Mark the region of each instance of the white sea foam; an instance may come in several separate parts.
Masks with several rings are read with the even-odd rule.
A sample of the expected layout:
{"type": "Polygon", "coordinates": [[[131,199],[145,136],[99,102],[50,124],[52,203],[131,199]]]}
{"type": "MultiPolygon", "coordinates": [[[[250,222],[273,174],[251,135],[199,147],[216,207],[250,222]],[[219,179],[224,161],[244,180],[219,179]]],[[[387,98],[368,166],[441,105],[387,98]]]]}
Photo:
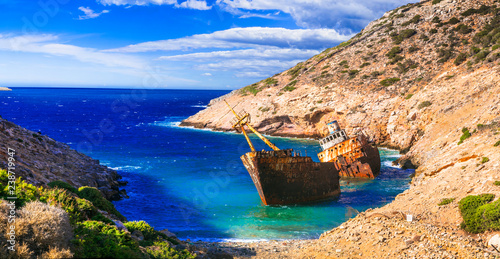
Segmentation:
{"type": "Polygon", "coordinates": [[[132,166],[128,165],[126,166],[110,167],[111,169],[119,171],[126,171],[128,172],[140,169],[143,167],[139,166],[132,166]]]}
{"type": "MultiPolygon", "coordinates": [[[[386,167],[397,168],[399,169],[401,167],[393,165],[392,162],[393,161],[384,161],[382,164],[386,167]]],[[[389,155],[388,157],[390,157],[389,155]]]]}
{"type": "MultiPolygon", "coordinates": [[[[247,243],[264,242],[272,240],[270,239],[254,239],[234,238],[204,238],[193,237],[189,237],[185,238],[180,239],[185,241],[189,238],[191,242],[195,242],[199,241],[204,242],[230,242],[247,243]]],[[[292,239],[271,239],[274,240],[282,241],[289,240],[294,240],[292,239]]]]}
{"type": "Polygon", "coordinates": [[[148,124],[151,125],[155,126],[170,127],[179,127],[181,121],[155,121],[155,122],[148,124]]]}
{"type": "Polygon", "coordinates": [[[206,108],[209,106],[205,105],[193,105],[190,107],[199,108],[206,108]]]}

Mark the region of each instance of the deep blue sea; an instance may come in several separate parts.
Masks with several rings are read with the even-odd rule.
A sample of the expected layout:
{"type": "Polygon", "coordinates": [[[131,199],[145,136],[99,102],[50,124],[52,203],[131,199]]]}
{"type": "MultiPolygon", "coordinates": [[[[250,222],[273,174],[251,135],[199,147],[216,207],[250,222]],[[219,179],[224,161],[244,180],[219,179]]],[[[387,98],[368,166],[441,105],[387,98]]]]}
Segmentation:
{"type": "MultiPolygon", "coordinates": [[[[125,188],[131,198],[114,202],[118,210],[130,220],[145,220],[157,229],[169,229],[182,239],[201,240],[251,240],[313,238],[354,216],[356,212],[385,205],[393,200],[395,196],[408,188],[410,170],[402,170],[390,166],[390,162],[398,157],[398,152],[381,149],[382,173],[374,180],[342,181],[342,195],[336,200],[314,204],[276,207],[263,206],[253,183],[238,157],[249,150],[243,135],[178,127],[179,122],[201,110],[213,99],[229,91],[188,90],[72,89],[50,88],[15,88],[12,92],[0,92],[0,113],[2,117],[34,131],[39,131],[80,151],[119,171],[128,184],[125,188]]],[[[315,140],[278,138],[270,137],[272,142],[282,148],[293,148],[313,156],[321,150],[315,140]]],[[[268,148],[252,135],[257,150],[268,148]]]]}

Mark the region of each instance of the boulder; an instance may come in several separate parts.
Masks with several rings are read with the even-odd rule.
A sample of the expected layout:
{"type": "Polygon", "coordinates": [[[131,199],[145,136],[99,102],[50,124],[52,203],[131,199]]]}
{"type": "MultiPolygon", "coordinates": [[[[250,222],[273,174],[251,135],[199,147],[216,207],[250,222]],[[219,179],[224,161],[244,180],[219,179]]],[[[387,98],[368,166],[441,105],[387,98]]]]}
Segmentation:
{"type": "Polygon", "coordinates": [[[498,251],[500,251],[500,235],[498,234],[497,234],[490,238],[490,240],[488,242],[488,247],[492,246],[494,248],[498,251]]]}
{"type": "Polygon", "coordinates": [[[137,230],[136,230],[131,233],[132,240],[133,239],[139,242],[140,242],[144,240],[144,237],[141,231],[137,230]]]}

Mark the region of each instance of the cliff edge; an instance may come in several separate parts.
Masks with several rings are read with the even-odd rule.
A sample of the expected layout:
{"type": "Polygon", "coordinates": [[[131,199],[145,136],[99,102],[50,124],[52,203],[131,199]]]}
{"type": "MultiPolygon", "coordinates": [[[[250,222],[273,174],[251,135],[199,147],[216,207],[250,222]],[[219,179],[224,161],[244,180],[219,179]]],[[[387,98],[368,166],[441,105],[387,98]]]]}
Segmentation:
{"type": "Polygon", "coordinates": [[[127,195],[125,191],[118,188],[126,183],[120,181],[121,177],[117,172],[104,166],[100,165],[98,160],[93,159],[72,149],[67,145],[36,132],[30,131],[0,117],[0,168],[8,169],[9,157],[9,149],[14,151],[14,160],[16,177],[20,176],[29,183],[36,185],[45,185],[50,182],[58,180],[66,182],[75,187],[89,186],[98,188],[107,199],[113,200],[117,200],[127,195]]]}

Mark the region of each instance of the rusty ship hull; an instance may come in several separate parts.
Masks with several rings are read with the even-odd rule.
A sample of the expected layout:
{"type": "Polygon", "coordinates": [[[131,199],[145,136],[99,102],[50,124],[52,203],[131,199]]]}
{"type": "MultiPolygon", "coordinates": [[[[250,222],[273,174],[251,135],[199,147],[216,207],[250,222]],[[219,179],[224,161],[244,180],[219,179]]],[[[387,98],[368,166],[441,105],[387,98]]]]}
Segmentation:
{"type": "Polygon", "coordinates": [[[304,203],[335,198],[340,195],[339,172],[334,163],[328,163],[314,162],[311,157],[297,156],[292,155],[293,151],[289,149],[288,150],[270,151],[259,151],[249,152],[241,156],[244,165],[248,171],[256,187],[262,201],[266,205],[280,205],[304,203]]]}
{"type": "Polygon", "coordinates": [[[341,177],[366,178],[374,178],[379,175],[381,167],[380,157],[378,149],[370,144],[366,136],[362,134],[351,138],[350,138],[327,149],[319,153],[318,156],[321,162],[330,162],[334,164],[341,177]]]}

